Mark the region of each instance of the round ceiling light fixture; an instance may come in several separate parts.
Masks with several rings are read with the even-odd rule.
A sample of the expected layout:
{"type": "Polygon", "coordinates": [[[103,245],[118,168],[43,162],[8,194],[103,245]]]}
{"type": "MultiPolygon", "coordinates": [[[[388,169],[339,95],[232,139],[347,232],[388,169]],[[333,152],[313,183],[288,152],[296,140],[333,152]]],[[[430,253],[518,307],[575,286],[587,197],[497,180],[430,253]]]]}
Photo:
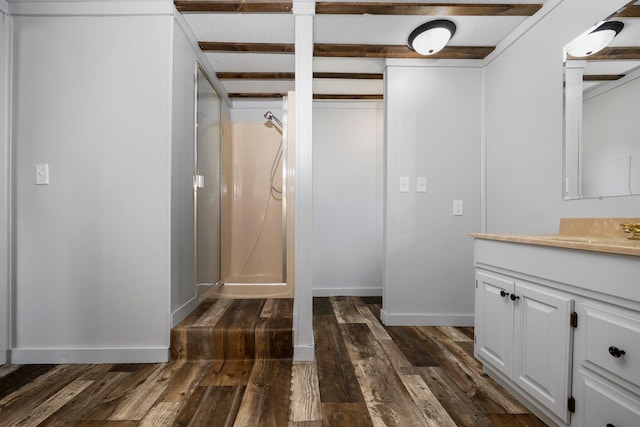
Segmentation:
{"type": "Polygon", "coordinates": [[[586,57],[595,54],[607,46],[620,32],[625,25],[619,21],[609,21],[600,25],[592,31],[578,37],[568,44],[566,48],[568,54],[574,57],[586,57]]]}
{"type": "Polygon", "coordinates": [[[446,20],[434,20],[421,25],[414,30],[410,35],[408,39],[408,43],[409,47],[421,55],[431,55],[436,53],[443,49],[454,34],[456,30],[456,26],[452,21],[446,20]]]}

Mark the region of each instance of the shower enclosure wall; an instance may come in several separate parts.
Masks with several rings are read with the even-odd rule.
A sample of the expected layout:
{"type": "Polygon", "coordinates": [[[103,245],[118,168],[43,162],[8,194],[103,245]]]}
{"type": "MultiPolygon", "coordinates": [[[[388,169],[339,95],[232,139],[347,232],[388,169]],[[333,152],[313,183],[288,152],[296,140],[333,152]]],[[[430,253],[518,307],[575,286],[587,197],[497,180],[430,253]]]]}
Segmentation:
{"type": "Polygon", "coordinates": [[[222,138],[221,119],[221,99],[215,90],[208,75],[200,65],[195,63],[195,113],[194,133],[195,137],[194,146],[194,226],[196,297],[199,298],[221,280],[221,142],[222,138]]]}
{"type": "Polygon", "coordinates": [[[293,169],[292,116],[286,112],[292,101],[285,98],[281,124],[277,114],[259,122],[232,122],[223,115],[222,121],[221,228],[221,284],[207,292],[206,298],[263,298],[270,297],[287,298],[293,296],[293,251],[287,249],[293,243],[293,189],[291,181],[293,169]]]}

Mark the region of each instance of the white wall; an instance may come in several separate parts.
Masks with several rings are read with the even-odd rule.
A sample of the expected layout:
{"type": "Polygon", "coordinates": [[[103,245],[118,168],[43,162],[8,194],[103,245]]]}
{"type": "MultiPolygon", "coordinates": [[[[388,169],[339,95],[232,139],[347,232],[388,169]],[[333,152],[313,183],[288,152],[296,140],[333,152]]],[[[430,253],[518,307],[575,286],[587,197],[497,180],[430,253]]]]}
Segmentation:
{"type": "Polygon", "coordinates": [[[560,217],[576,217],[635,216],[640,208],[639,196],[567,201],[562,201],[562,126],[563,78],[562,47],[576,36],[626,3],[622,0],[604,2],[596,0],[564,0],[541,21],[489,64],[486,68],[486,156],[487,232],[540,233],[556,233],[560,217]]]}
{"type": "Polygon", "coordinates": [[[11,38],[11,18],[8,14],[8,5],[4,0],[0,0],[0,365],[5,363],[7,359],[7,350],[9,346],[9,329],[10,325],[9,310],[10,295],[9,291],[10,275],[10,225],[9,221],[10,209],[10,176],[11,171],[9,133],[9,113],[11,38]]]}
{"type": "Polygon", "coordinates": [[[386,74],[386,159],[385,266],[383,309],[384,320],[388,324],[432,324],[469,325],[473,323],[474,298],[473,279],[473,242],[466,234],[480,229],[481,68],[387,66],[386,74]],[[464,200],[464,216],[452,216],[452,200],[464,200]],[[419,175],[427,178],[427,193],[416,193],[416,179],[419,175]],[[399,193],[399,181],[401,176],[410,177],[410,193],[399,193]]]}
{"type": "MultiPolygon", "coordinates": [[[[63,5],[59,16],[14,16],[15,38],[13,129],[15,156],[15,243],[16,337],[11,356],[14,363],[102,362],[162,361],[168,358],[169,337],[171,136],[171,104],[172,8],[149,4],[154,14],[120,15],[117,3],[107,15],[65,16],[74,10],[63,5]],[[34,185],[34,164],[49,163],[51,176],[49,186],[34,185]]],[[[57,11],[54,4],[47,11],[57,11]]]]}
{"type": "Polygon", "coordinates": [[[313,291],[314,296],[355,295],[382,295],[382,270],[383,264],[382,225],[383,149],[383,104],[378,102],[315,102],[313,112],[314,131],[313,136],[313,252],[314,256],[313,291]]]}

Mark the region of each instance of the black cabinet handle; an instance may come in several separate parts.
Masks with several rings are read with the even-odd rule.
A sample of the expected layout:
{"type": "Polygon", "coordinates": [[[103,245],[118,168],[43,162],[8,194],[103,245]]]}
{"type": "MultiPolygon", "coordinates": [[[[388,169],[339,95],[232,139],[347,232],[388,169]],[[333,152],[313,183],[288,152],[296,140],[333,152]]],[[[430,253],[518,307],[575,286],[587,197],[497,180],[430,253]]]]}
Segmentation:
{"type": "Polygon", "coordinates": [[[516,301],[516,300],[520,299],[520,297],[515,295],[516,294],[512,294],[511,293],[510,298],[512,301],[516,301]]]}
{"type": "Polygon", "coordinates": [[[627,353],[623,350],[621,350],[614,346],[610,346],[608,350],[610,355],[616,358],[618,358],[626,354],[627,353]]]}
{"type": "Polygon", "coordinates": [[[503,290],[500,291],[500,296],[503,297],[505,297],[509,295],[509,293],[508,293],[503,290]]]}
{"type": "Polygon", "coordinates": [[[616,426],[610,423],[607,423],[606,427],[614,427],[616,426]]]}

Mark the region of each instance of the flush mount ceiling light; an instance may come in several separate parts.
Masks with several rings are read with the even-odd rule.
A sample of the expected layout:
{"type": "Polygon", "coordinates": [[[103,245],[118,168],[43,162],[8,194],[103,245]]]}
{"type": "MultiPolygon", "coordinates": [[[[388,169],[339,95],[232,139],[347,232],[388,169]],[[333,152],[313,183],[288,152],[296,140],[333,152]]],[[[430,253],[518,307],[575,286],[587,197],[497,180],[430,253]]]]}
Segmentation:
{"type": "Polygon", "coordinates": [[[596,53],[606,47],[623,28],[624,24],[619,21],[610,21],[602,24],[592,31],[586,34],[580,36],[567,45],[567,53],[574,57],[586,57],[596,53]]]}
{"type": "Polygon", "coordinates": [[[421,55],[431,55],[436,53],[443,49],[454,34],[456,30],[456,25],[452,22],[448,20],[434,20],[421,25],[414,30],[410,35],[408,39],[408,43],[409,47],[421,55]]]}

